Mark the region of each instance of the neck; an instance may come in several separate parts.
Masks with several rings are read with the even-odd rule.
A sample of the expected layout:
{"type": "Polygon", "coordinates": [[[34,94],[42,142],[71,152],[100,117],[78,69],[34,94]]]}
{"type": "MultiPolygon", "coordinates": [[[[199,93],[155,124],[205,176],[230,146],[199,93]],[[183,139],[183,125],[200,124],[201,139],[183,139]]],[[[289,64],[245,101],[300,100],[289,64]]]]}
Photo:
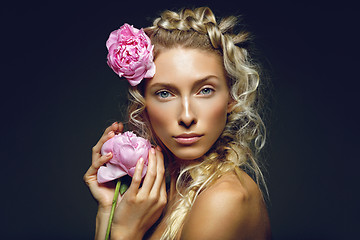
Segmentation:
{"type": "Polygon", "coordinates": [[[178,158],[171,153],[166,147],[164,152],[165,160],[167,163],[167,167],[166,165],[168,180],[167,178],[168,197],[168,201],[173,203],[174,201],[175,203],[179,196],[179,194],[177,191],[176,186],[177,180],[182,169],[183,169],[190,166],[199,164],[201,161],[200,159],[190,160],[185,160],[178,158]]]}

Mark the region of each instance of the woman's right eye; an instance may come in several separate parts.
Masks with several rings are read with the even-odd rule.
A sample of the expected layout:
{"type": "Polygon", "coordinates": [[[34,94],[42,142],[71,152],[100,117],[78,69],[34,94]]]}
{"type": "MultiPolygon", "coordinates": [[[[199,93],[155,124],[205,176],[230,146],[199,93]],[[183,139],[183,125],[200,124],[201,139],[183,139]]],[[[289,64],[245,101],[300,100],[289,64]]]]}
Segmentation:
{"type": "Polygon", "coordinates": [[[163,90],[158,92],[157,91],[156,95],[163,99],[167,98],[171,96],[170,92],[163,90]]]}

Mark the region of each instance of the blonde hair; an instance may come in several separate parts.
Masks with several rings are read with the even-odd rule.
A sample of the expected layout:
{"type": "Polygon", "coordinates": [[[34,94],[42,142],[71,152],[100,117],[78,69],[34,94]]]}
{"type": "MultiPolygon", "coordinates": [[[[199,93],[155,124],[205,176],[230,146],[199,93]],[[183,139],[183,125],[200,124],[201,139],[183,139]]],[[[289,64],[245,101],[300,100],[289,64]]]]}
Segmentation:
{"type": "MultiPolygon", "coordinates": [[[[227,74],[227,78],[231,96],[235,102],[232,112],[228,116],[227,122],[224,131],[211,149],[202,158],[198,164],[182,168],[176,183],[176,188],[180,196],[179,202],[175,206],[167,220],[167,226],[161,239],[173,239],[177,237],[187,215],[200,192],[207,188],[212,183],[227,172],[234,171],[239,174],[240,167],[250,174],[256,182],[267,190],[263,176],[256,158],[256,154],[263,146],[265,142],[265,128],[262,120],[257,111],[257,91],[259,84],[259,76],[255,66],[251,61],[247,50],[240,46],[248,41],[249,33],[243,32],[233,35],[233,29],[237,23],[237,18],[232,16],[222,19],[218,24],[212,11],[206,6],[192,10],[186,8],[178,12],[165,11],[153,22],[153,26],[144,29],[154,45],[154,58],[163,50],[178,47],[198,49],[214,52],[223,58],[223,64],[227,74]]],[[[153,133],[145,109],[145,101],[143,96],[144,84],[130,88],[129,120],[137,134],[151,139],[158,144],[161,144],[153,133]]]]}

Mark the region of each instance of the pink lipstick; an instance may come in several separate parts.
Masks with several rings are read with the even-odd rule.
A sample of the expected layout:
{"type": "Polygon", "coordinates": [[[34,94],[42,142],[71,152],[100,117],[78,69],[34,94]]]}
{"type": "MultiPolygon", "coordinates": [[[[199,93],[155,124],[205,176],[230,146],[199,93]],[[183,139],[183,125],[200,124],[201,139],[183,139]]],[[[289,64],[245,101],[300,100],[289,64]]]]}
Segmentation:
{"type": "Polygon", "coordinates": [[[203,135],[195,134],[182,134],[175,137],[174,136],[175,141],[181,144],[186,145],[190,145],[198,141],[199,141],[202,136],[203,135]]]}

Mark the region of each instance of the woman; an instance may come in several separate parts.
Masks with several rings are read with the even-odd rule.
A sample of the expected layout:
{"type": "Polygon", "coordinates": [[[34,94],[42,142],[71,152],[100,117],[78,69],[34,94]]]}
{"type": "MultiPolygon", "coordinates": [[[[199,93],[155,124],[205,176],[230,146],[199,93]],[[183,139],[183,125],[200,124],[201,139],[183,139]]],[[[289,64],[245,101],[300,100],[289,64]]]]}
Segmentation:
{"type": "MultiPolygon", "coordinates": [[[[264,127],[255,107],[257,88],[259,84],[258,74],[250,62],[246,49],[239,46],[246,42],[248,37],[246,33],[235,35],[231,32],[236,22],[235,16],[224,19],[218,24],[210,8],[199,8],[194,10],[185,9],[178,13],[166,11],[145,31],[154,46],[154,61],[157,71],[152,78],[146,79],[136,86],[130,88],[131,98],[129,109],[129,119],[134,131],[139,135],[152,140],[158,146],[149,150],[149,162],[146,176],[142,182],[141,175],[144,162],[139,160],[129,189],[119,200],[112,225],[111,239],[270,239],[270,225],[260,186],[264,181],[253,152],[260,150],[264,143],[264,127]]],[[[115,123],[105,130],[104,134],[94,148],[92,164],[84,178],[99,206],[96,224],[96,239],[101,239],[105,236],[114,190],[109,184],[98,184],[96,175],[99,168],[111,159],[112,154],[101,156],[100,150],[104,142],[123,130],[122,124],[115,123]]]]}

